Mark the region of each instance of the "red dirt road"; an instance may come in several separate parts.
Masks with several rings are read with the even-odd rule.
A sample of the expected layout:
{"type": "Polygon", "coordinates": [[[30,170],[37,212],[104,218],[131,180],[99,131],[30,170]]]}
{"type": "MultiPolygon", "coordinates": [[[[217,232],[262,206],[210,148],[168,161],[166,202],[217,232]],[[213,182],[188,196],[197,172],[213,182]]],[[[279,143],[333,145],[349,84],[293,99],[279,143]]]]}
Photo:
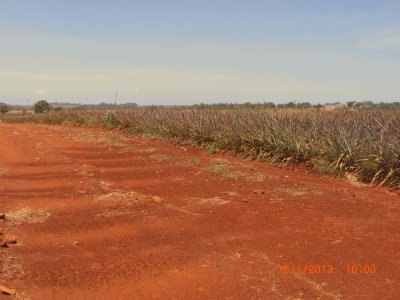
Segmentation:
{"type": "MultiPolygon", "coordinates": [[[[400,299],[400,195],[383,188],[357,187],[340,180],[321,177],[300,169],[288,170],[222,155],[208,154],[196,149],[177,146],[164,142],[95,129],[29,125],[12,125],[0,123],[0,212],[5,212],[7,221],[0,221],[4,234],[16,235],[18,243],[1,249],[0,284],[17,290],[17,299],[400,299]],[[293,269],[281,269],[280,265],[291,265],[293,269]]],[[[0,299],[10,299],[14,297],[2,295],[0,299]]]]}

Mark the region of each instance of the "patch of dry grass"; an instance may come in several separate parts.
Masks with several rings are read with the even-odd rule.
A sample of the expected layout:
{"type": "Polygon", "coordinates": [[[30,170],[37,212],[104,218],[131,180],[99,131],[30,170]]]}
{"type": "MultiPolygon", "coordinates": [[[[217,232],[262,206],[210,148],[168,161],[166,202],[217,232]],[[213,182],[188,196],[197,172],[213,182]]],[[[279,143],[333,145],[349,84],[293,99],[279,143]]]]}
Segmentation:
{"type": "Polygon", "coordinates": [[[207,170],[218,174],[221,174],[228,178],[235,179],[239,177],[239,174],[231,172],[226,166],[222,165],[213,165],[209,167],[208,166],[207,170]]]}
{"type": "Polygon", "coordinates": [[[155,154],[156,155],[152,155],[149,157],[155,160],[160,162],[163,161],[171,161],[175,160],[175,157],[171,155],[155,154]]]}
{"type": "Polygon", "coordinates": [[[359,181],[356,175],[354,174],[349,173],[345,173],[345,176],[344,176],[347,182],[351,185],[357,187],[362,187],[366,186],[366,185],[359,181]]]}
{"type": "Polygon", "coordinates": [[[48,211],[26,207],[20,210],[8,212],[6,215],[7,220],[9,225],[15,226],[17,225],[35,223],[42,223],[46,221],[50,216],[51,215],[48,211]]]}
{"type": "Polygon", "coordinates": [[[128,205],[130,204],[144,201],[147,197],[139,193],[132,191],[125,192],[121,191],[114,191],[107,194],[104,194],[97,197],[97,200],[100,201],[110,204],[115,205],[119,204],[122,205],[128,205]]]}
{"type": "Polygon", "coordinates": [[[158,150],[154,148],[146,148],[144,149],[139,149],[135,152],[138,152],[140,154],[150,154],[155,152],[156,151],[158,150]]]}
{"type": "Polygon", "coordinates": [[[276,191],[288,194],[294,196],[303,196],[307,194],[307,193],[304,188],[287,188],[279,187],[274,190],[276,191]]]}
{"type": "Polygon", "coordinates": [[[25,275],[23,264],[21,259],[15,256],[9,255],[9,254],[5,252],[1,254],[0,269],[0,273],[2,277],[6,277],[12,279],[22,279],[26,276],[25,275]]]}
{"type": "Polygon", "coordinates": [[[105,204],[106,207],[103,207],[101,213],[97,214],[97,216],[102,217],[113,217],[125,215],[138,216],[142,216],[147,215],[146,211],[141,209],[139,210],[134,208],[134,205],[139,204],[148,204],[152,205],[154,203],[161,204],[165,202],[160,196],[145,195],[137,192],[131,191],[117,191],[119,190],[104,194],[100,195],[95,199],[99,202],[105,204]]]}
{"type": "Polygon", "coordinates": [[[81,133],[75,135],[71,135],[68,137],[72,140],[80,142],[88,142],[94,144],[110,145],[117,146],[127,146],[126,140],[119,136],[112,134],[105,133],[91,132],[79,132],[81,133]]]}
{"type": "Polygon", "coordinates": [[[232,201],[222,199],[218,197],[213,197],[215,198],[194,198],[191,200],[197,204],[202,205],[206,205],[208,204],[213,205],[217,205],[217,206],[221,205],[225,205],[231,202],[232,201]]]}
{"type": "Polygon", "coordinates": [[[291,188],[287,187],[278,187],[274,189],[276,191],[290,195],[298,197],[299,196],[312,195],[316,195],[316,196],[324,194],[322,193],[324,192],[317,190],[311,189],[304,187],[295,187],[291,188]]]}

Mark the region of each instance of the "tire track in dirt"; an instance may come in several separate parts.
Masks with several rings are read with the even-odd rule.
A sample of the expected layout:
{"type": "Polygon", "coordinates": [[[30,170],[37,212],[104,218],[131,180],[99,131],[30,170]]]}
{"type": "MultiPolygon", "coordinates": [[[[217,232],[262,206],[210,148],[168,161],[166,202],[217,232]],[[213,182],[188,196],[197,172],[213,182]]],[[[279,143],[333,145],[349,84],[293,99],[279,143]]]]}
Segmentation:
{"type": "Polygon", "coordinates": [[[236,159],[227,155],[210,155],[195,149],[100,130],[68,127],[0,124],[0,209],[6,213],[29,212],[21,215],[26,222],[8,225],[6,230],[18,236],[18,246],[0,251],[5,262],[9,256],[14,258],[7,266],[10,276],[0,273],[0,281],[24,293],[31,299],[205,299],[393,299],[399,293],[399,196],[384,189],[357,188],[338,180],[317,177],[300,169],[288,170],[236,159]],[[279,271],[279,264],[335,264],[335,274],[284,274],[279,271]],[[376,274],[347,274],[345,268],[349,263],[375,263],[380,271],[376,274]],[[35,212],[47,212],[46,219],[41,222],[32,222],[35,212]],[[21,270],[19,277],[10,273],[13,268],[21,270]]]}

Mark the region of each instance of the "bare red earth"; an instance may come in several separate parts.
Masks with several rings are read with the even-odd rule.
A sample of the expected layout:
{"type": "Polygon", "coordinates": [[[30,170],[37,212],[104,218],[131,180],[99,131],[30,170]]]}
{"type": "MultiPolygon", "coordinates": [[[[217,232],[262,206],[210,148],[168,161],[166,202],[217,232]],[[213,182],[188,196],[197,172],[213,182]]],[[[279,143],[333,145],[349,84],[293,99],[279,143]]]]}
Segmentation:
{"type": "MultiPolygon", "coordinates": [[[[0,211],[6,214],[6,221],[0,221],[3,233],[15,236],[18,244],[1,249],[0,285],[17,290],[17,299],[400,299],[400,195],[383,188],[358,187],[337,179],[318,176],[301,169],[288,170],[255,162],[239,160],[228,155],[208,154],[200,150],[113,132],[91,129],[50,126],[0,124],[0,211]],[[293,272],[283,273],[279,266],[295,265],[293,272]],[[359,265],[363,272],[348,272],[349,265],[359,265]],[[376,265],[376,273],[365,274],[369,268],[376,265]],[[328,273],[328,266],[334,267],[333,273],[328,273]]],[[[1,300],[15,297],[2,295],[1,300]]]]}

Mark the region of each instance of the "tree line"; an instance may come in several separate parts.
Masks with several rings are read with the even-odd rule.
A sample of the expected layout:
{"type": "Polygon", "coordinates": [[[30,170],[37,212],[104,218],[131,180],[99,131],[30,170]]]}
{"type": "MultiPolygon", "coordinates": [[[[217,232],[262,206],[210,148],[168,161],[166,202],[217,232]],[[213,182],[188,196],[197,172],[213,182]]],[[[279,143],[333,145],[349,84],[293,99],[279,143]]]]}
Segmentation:
{"type": "MultiPolygon", "coordinates": [[[[348,101],[345,105],[338,102],[322,104],[312,104],[308,102],[299,102],[289,101],[291,102],[276,104],[272,102],[254,103],[249,102],[241,103],[221,103],[207,104],[203,103],[191,105],[177,105],[172,107],[179,108],[208,109],[224,109],[247,108],[259,108],[280,109],[284,108],[299,109],[317,109],[317,110],[329,107],[346,107],[350,109],[366,109],[370,108],[387,109],[400,109],[400,102],[385,102],[375,103],[371,101],[363,101],[359,102],[355,101],[348,101]]],[[[75,105],[67,104],[74,109],[82,110],[89,109],[109,110],[114,109],[118,109],[139,108],[138,104],[134,103],[130,103],[116,104],[102,102],[98,104],[79,104],[75,105]]],[[[72,109],[70,108],[64,108],[62,103],[56,103],[54,107],[45,100],[39,100],[33,105],[33,110],[36,114],[52,112],[60,112],[66,109],[72,109]]],[[[11,106],[0,102],[0,113],[4,114],[8,112],[12,109],[26,111],[26,106],[11,106]]],[[[157,108],[157,105],[151,105],[147,108],[157,108]]]]}

